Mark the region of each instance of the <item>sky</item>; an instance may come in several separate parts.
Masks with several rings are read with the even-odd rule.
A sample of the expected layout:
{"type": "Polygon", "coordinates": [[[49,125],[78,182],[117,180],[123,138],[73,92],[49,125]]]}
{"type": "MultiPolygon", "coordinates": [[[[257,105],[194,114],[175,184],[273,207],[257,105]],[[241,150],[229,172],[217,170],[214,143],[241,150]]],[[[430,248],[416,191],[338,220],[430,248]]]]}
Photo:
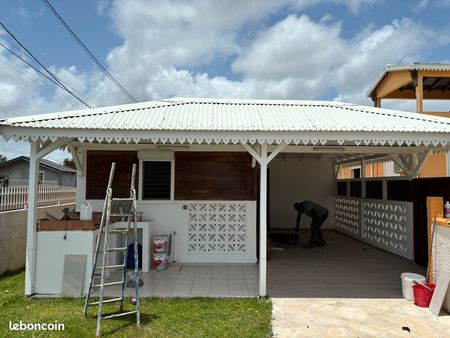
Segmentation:
{"type": "MultiPolygon", "coordinates": [[[[450,62],[450,0],[228,0],[198,0],[93,0],[61,1],[49,0],[53,6],[77,35],[108,70],[139,102],[174,97],[194,97],[333,100],[369,105],[373,104],[365,93],[378,77],[386,64],[416,62],[450,62]]],[[[42,1],[0,0],[0,20],[39,60],[94,107],[131,102],[100,70],[75,42],[42,1]]],[[[83,106],[0,46],[0,118],[78,109],[83,106]]],[[[0,153],[10,158],[30,153],[26,142],[1,141],[0,153]]],[[[385,101],[384,107],[414,112],[414,101],[385,101]]],[[[0,27],[0,42],[18,53],[11,38],[0,27]]],[[[432,102],[424,109],[449,110],[448,103],[432,102]]],[[[68,156],[67,152],[57,151],[48,158],[59,161],[68,156]]]]}

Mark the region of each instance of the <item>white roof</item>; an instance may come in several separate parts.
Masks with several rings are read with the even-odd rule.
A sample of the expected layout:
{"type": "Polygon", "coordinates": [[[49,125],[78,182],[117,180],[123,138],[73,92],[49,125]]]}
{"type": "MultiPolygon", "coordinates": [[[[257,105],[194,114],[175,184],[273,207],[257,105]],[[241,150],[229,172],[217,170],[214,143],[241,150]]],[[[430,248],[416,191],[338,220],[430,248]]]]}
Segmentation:
{"type": "Polygon", "coordinates": [[[183,98],[174,98],[165,100],[31,116],[17,117],[0,121],[1,133],[5,138],[24,139],[55,139],[59,137],[71,137],[81,141],[114,142],[193,143],[251,143],[258,142],[300,144],[323,144],[331,140],[341,143],[348,142],[380,144],[448,144],[450,137],[450,119],[337,102],[319,101],[202,99],[183,98]]]}
{"type": "Polygon", "coordinates": [[[382,72],[374,84],[370,88],[367,92],[367,96],[370,97],[374,91],[382,81],[387,74],[391,72],[402,71],[422,70],[423,71],[450,71],[450,63],[435,63],[416,62],[408,64],[387,64],[382,72]]]}

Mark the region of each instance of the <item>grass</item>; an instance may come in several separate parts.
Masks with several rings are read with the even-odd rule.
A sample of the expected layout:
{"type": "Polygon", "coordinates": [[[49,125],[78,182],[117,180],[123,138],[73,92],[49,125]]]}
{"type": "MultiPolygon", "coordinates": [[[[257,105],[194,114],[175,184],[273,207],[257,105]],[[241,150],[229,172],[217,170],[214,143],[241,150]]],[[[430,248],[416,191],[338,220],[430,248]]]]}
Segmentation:
{"type": "MultiPolygon", "coordinates": [[[[141,298],[141,327],[137,328],[135,324],[135,316],[131,315],[126,317],[103,321],[102,330],[103,337],[254,337],[267,337],[271,330],[271,304],[270,300],[245,299],[176,298],[141,298]]],[[[24,284],[24,271],[0,276],[0,337],[32,336],[37,337],[95,337],[96,321],[96,308],[91,308],[89,315],[85,320],[82,315],[83,299],[79,298],[27,298],[23,296],[24,284]],[[53,323],[57,321],[65,326],[65,331],[9,331],[9,320],[13,323],[53,323]]],[[[114,312],[117,306],[110,304],[104,306],[105,311],[114,312]]],[[[127,308],[131,309],[131,305],[127,302],[127,308]]]]}

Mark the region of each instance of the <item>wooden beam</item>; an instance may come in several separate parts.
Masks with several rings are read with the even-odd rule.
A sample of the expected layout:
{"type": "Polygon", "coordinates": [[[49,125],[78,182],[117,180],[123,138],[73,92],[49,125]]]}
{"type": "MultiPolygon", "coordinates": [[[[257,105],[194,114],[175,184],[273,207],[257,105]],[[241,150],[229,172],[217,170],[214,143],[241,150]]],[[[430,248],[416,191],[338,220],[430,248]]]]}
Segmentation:
{"type": "Polygon", "coordinates": [[[380,108],[381,108],[381,98],[376,98],[375,107],[380,108]]]}
{"type": "Polygon", "coordinates": [[[78,153],[78,149],[72,145],[68,145],[70,146],[68,147],[71,154],[77,170],[77,175],[79,176],[83,176],[83,169],[82,162],[80,158],[78,153]]]}
{"type": "Polygon", "coordinates": [[[278,145],[276,149],[273,151],[271,153],[267,158],[267,164],[272,160],[274,159],[276,155],[286,147],[286,145],[287,144],[283,143],[279,145],[278,145]]]}
{"type": "MultiPolygon", "coordinates": [[[[250,154],[258,163],[262,164],[262,159],[260,155],[256,153],[256,151],[249,145],[245,143],[241,143],[241,144],[250,154]]],[[[266,146],[267,148],[267,145],[266,146]]]]}
{"type": "Polygon", "coordinates": [[[421,154],[420,158],[419,158],[415,168],[412,169],[412,175],[413,177],[417,177],[426,160],[431,153],[431,149],[428,149],[428,150],[421,154]]]}
{"type": "Polygon", "coordinates": [[[335,168],[335,178],[338,178],[338,175],[342,165],[340,164],[334,164],[335,168]]]}
{"type": "Polygon", "coordinates": [[[450,70],[444,70],[446,71],[440,70],[421,70],[422,75],[426,77],[450,77],[450,70]]]}
{"type": "MultiPolygon", "coordinates": [[[[423,94],[423,99],[444,100],[450,100],[450,91],[433,90],[432,92],[426,91],[423,94]]],[[[395,91],[388,95],[382,98],[385,99],[415,99],[415,90],[410,89],[412,90],[404,90],[400,92],[399,90],[395,91]]]]}
{"type": "Polygon", "coordinates": [[[423,76],[421,72],[418,72],[417,79],[417,84],[415,88],[416,100],[416,112],[418,113],[423,112],[423,76]]]}
{"type": "Polygon", "coordinates": [[[412,82],[413,80],[409,71],[400,71],[388,73],[379,85],[375,89],[376,93],[376,97],[381,99],[393,92],[412,82]]]}
{"type": "Polygon", "coordinates": [[[441,79],[440,77],[437,77],[431,85],[429,89],[426,90],[429,92],[431,92],[437,85],[441,79]]]}
{"type": "Polygon", "coordinates": [[[391,154],[390,156],[394,162],[395,163],[402,169],[405,173],[406,174],[411,177],[412,175],[412,174],[406,163],[404,163],[400,156],[395,154],[391,154]]]}
{"type": "Polygon", "coordinates": [[[38,157],[36,158],[41,158],[47,155],[53,151],[69,143],[71,139],[69,138],[60,138],[54,142],[49,143],[45,143],[38,151],[36,155],[38,157]]]}

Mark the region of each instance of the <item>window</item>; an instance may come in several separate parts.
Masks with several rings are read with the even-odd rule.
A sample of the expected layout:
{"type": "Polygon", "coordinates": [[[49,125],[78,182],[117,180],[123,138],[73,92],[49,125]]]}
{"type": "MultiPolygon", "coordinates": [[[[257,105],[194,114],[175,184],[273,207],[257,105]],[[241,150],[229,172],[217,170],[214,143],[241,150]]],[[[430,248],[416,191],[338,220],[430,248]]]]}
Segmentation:
{"type": "Polygon", "coordinates": [[[408,201],[412,201],[411,186],[411,181],[407,180],[388,180],[387,183],[387,200],[408,201]]]}
{"type": "Polygon", "coordinates": [[[369,180],[371,181],[366,181],[366,198],[375,199],[382,199],[383,197],[383,185],[381,180],[369,180]]]}
{"type": "Polygon", "coordinates": [[[353,168],[355,169],[351,169],[352,178],[356,179],[357,178],[361,178],[361,168],[353,168]]]}
{"type": "Polygon", "coordinates": [[[351,181],[350,184],[350,197],[361,197],[361,181],[351,181]]]}
{"type": "Polygon", "coordinates": [[[44,181],[44,171],[39,171],[38,174],[38,182],[41,183],[44,181]]]}
{"type": "Polygon", "coordinates": [[[343,181],[341,182],[337,182],[337,195],[340,196],[347,196],[347,181],[343,181]]]}
{"type": "Polygon", "coordinates": [[[172,184],[172,161],[142,161],[142,200],[171,200],[172,184]]]}

